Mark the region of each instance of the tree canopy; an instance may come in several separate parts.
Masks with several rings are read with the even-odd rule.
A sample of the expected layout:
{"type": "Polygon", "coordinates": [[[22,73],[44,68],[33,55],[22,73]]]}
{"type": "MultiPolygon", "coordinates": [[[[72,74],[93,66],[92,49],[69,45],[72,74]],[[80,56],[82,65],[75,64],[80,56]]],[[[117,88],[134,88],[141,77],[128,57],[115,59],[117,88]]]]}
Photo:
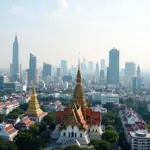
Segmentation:
{"type": "Polygon", "coordinates": [[[108,130],[102,134],[102,139],[107,141],[111,143],[112,144],[116,144],[118,142],[119,138],[119,137],[118,133],[114,130],[108,130]]]}

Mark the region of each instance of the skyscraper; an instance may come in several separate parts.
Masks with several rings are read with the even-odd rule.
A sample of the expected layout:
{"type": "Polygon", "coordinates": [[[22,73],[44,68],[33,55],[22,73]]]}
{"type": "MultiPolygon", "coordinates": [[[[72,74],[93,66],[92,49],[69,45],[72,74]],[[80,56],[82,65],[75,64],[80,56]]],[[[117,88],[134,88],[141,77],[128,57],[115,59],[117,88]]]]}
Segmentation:
{"type": "Polygon", "coordinates": [[[137,77],[140,78],[141,77],[141,73],[140,66],[138,64],[137,71],[137,77]]]}
{"type": "Polygon", "coordinates": [[[99,69],[99,65],[97,61],[96,66],[95,73],[96,77],[99,77],[100,75],[99,69]]]}
{"type": "Polygon", "coordinates": [[[105,60],[103,59],[102,58],[100,62],[101,66],[101,70],[104,70],[105,72],[105,60]]]}
{"type": "Polygon", "coordinates": [[[94,68],[94,66],[93,62],[88,62],[88,72],[89,74],[93,74],[94,68]]]}
{"type": "Polygon", "coordinates": [[[67,60],[61,60],[61,67],[62,75],[67,75],[67,60]]]}
{"type": "Polygon", "coordinates": [[[12,65],[12,71],[11,69],[12,73],[11,71],[12,78],[11,76],[12,81],[18,81],[19,79],[19,74],[20,76],[19,69],[19,47],[17,35],[15,36],[15,40],[13,44],[13,50],[12,65]]]}
{"type": "Polygon", "coordinates": [[[127,78],[131,78],[131,79],[135,76],[136,70],[136,64],[133,62],[126,62],[125,65],[125,77],[127,78]]]}
{"type": "Polygon", "coordinates": [[[36,56],[34,56],[34,55],[30,53],[29,65],[28,74],[28,84],[36,83],[37,77],[37,65],[36,56]]]}
{"type": "Polygon", "coordinates": [[[118,85],[119,83],[119,50],[118,50],[114,48],[110,50],[109,53],[109,67],[106,69],[108,69],[107,72],[107,83],[109,84],[113,84],[118,85]]]}
{"type": "Polygon", "coordinates": [[[48,77],[46,76],[51,76],[51,73],[52,69],[51,71],[52,67],[50,64],[44,63],[43,62],[43,67],[42,74],[43,78],[48,77]]]}

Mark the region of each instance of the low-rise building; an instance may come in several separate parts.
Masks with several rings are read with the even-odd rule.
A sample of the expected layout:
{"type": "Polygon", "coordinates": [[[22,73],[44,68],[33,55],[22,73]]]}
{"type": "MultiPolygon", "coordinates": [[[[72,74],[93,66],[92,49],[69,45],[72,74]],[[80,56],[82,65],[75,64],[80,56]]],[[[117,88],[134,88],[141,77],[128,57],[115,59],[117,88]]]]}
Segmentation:
{"type": "Polygon", "coordinates": [[[114,104],[119,104],[119,95],[118,94],[110,93],[102,93],[101,96],[101,104],[113,103],[114,104]]]}
{"type": "Polygon", "coordinates": [[[18,134],[18,130],[15,129],[12,124],[5,124],[4,122],[0,124],[0,137],[7,141],[13,141],[14,137],[18,134]]]}
{"type": "Polygon", "coordinates": [[[34,121],[30,120],[28,116],[20,116],[20,118],[19,116],[20,120],[15,126],[16,129],[21,130],[28,130],[34,123],[34,121]]]}
{"type": "Polygon", "coordinates": [[[93,107],[92,106],[92,110],[95,112],[100,112],[102,114],[107,113],[107,109],[101,106],[101,105],[97,105],[93,107]]]}
{"type": "Polygon", "coordinates": [[[16,100],[11,101],[1,102],[0,103],[0,113],[3,114],[8,115],[10,112],[18,107],[19,107],[19,102],[16,100]]]}
{"type": "Polygon", "coordinates": [[[127,141],[129,142],[129,136],[131,131],[135,132],[138,131],[146,132],[147,131],[146,127],[146,123],[145,122],[135,111],[130,108],[126,108],[122,110],[119,113],[121,120],[123,126],[127,141]]]}

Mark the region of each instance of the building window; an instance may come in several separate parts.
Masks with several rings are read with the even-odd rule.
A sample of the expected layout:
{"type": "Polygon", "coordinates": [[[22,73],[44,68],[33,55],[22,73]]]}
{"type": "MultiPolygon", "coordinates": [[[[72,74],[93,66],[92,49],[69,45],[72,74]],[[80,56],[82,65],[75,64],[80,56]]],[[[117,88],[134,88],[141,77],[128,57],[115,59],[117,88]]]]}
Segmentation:
{"type": "Polygon", "coordinates": [[[69,133],[69,138],[70,136],[70,131],[69,133]]]}
{"type": "Polygon", "coordinates": [[[76,132],[75,134],[75,138],[77,136],[76,132]]]}
{"type": "Polygon", "coordinates": [[[94,133],[94,128],[93,131],[94,133]]]}
{"type": "Polygon", "coordinates": [[[64,131],[64,136],[66,136],[66,133],[64,131]]]}
{"type": "Polygon", "coordinates": [[[82,133],[80,133],[80,137],[82,137],[82,133]]]}
{"type": "Polygon", "coordinates": [[[97,128],[96,131],[97,133],[97,128]]]}

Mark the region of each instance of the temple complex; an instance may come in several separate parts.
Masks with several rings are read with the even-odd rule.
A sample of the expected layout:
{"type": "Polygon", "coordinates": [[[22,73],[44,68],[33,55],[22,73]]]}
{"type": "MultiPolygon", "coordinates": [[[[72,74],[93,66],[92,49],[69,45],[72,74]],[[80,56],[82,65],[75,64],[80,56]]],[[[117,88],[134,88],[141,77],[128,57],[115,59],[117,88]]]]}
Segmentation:
{"type": "Polygon", "coordinates": [[[47,112],[43,112],[40,108],[40,107],[37,97],[35,90],[35,89],[34,85],[32,89],[31,100],[29,101],[29,105],[26,113],[25,114],[32,120],[36,122],[42,122],[40,121],[44,118],[43,117],[47,115],[47,112]]]}
{"type": "Polygon", "coordinates": [[[72,103],[70,107],[68,108],[64,108],[64,110],[62,111],[58,111],[56,115],[56,127],[53,133],[52,134],[52,138],[53,138],[57,139],[57,143],[61,143],[64,146],[72,144],[80,145],[85,145],[91,142],[90,141],[90,140],[95,139],[100,139],[101,137],[102,132],[101,125],[101,121],[102,117],[100,112],[96,112],[89,108],[88,109],[88,105],[84,97],[84,91],[82,86],[82,82],[80,70],[80,64],[79,62],[78,69],[76,83],[76,85],[74,90],[72,103]]]}

